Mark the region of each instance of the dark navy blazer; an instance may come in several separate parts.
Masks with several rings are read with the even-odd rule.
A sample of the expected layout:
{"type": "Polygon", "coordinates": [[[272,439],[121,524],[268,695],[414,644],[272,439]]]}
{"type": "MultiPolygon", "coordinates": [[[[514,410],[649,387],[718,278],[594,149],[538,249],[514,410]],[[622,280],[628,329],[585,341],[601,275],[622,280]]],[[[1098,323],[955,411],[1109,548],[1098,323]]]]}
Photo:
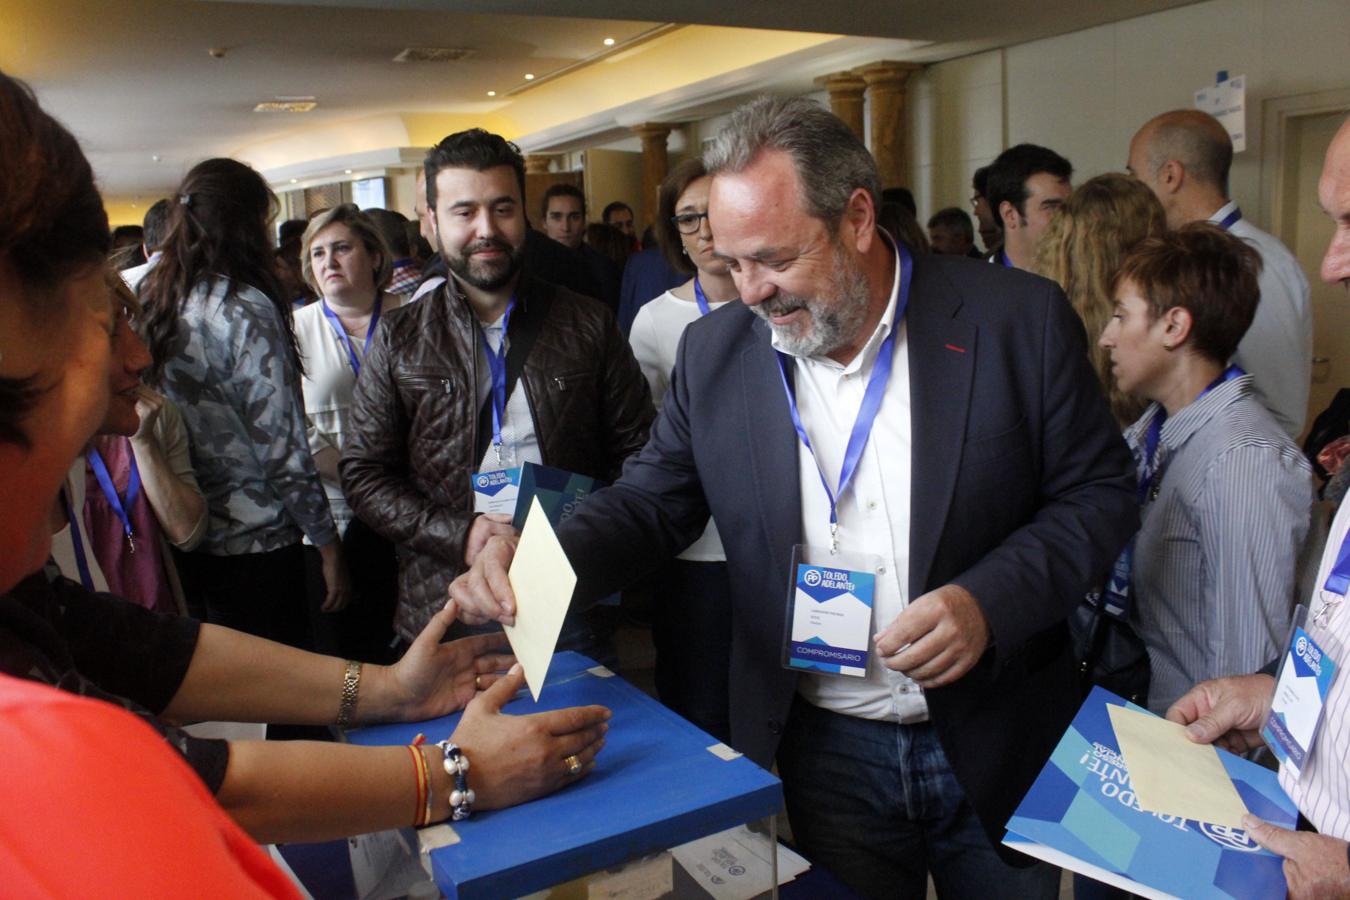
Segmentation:
{"type": "MultiPolygon", "coordinates": [[[[953,582],[974,594],[990,624],[992,646],[975,668],[952,685],[926,692],[932,720],[958,780],[997,846],[1008,818],[1069,723],[1079,701],[1064,618],[1111,564],[1137,525],[1132,462],[1087,359],[1082,325],[1056,284],[1035,276],[969,259],[918,255],[906,318],[912,431],[909,598],[953,582]]],[[[621,481],[589,498],[558,534],[580,578],[579,598],[591,599],[633,582],[694,541],[712,512],[725,547],[732,584],[731,732],[734,746],[763,766],[770,766],[795,692],[797,675],[781,666],[791,549],[801,539],[798,446],[766,325],[741,304],[729,304],[685,330],[668,394],[646,447],[626,462],[621,481]]]]}

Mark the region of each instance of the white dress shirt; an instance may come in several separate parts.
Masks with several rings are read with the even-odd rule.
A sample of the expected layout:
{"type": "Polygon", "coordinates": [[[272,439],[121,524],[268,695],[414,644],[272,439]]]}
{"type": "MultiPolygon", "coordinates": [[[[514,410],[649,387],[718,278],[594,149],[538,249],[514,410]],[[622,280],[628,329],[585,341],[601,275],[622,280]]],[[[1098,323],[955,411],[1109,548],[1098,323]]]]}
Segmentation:
{"type": "Polygon", "coordinates": [[[1303,815],[1322,833],[1344,840],[1350,840],[1350,770],[1346,767],[1350,756],[1350,676],[1344,669],[1350,666],[1350,599],[1325,591],[1323,586],[1336,561],[1342,543],[1350,526],[1350,503],[1342,503],[1336,515],[1323,555],[1310,605],[1309,624],[1305,627],[1315,642],[1341,667],[1330,688],[1321,726],[1300,779],[1288,765],[1282,765],[1279,774],[1280,784],[1303,815]]]}
{"type": "MultiPolygon", "coordinates": [[[[479,465],[479,471],[488,471],[521,466],[527,461],[542,465],[543,461],[522,379],[518,379],[508,398],[501,424],[503,460],[500,464],[490,435],[487,449],[479,465]]],[[[478,356],[477,398],[479,410],[487,402],[492,390],[491,368],[481,346],[478,356]]],[[[482,325],[482,330],[494,352],[502,351],[505,335],[505,314],[489,324],[482,325]]]]}
{"type": "MultiPolygon", "coordinates": [[[[1259,278],[1260,300],[1252,324],[1240,342],[1232,361],[1254,376],[1257,397],[1272,412],[1283,429],[1295,440],[1301,433],[1306,419],[1311,373],[1312,341],[1312,316],[1309,284],[1296,259],[1278,239],[1253,225],[1244,217],[1232,224],[1229,232],[1251,244],[1259,252],[1263,264],[1259,278]]],[[[1231,201],[1211,216],[1209,221],[1217,224],[1238,207],[1231,201]]]]}
{"type": "MultiPolygon", "coordinates": [[[[837,501],[840,552],[876,557],[874,614],[868,638],[891,623],[908,603],[911,478],[911,407],[906,333],[903,322],[894,322],[901,264],[897,253],[896,273],[887,310],[861,352],[846,366],[824,356],[794,358],[795,393],[802,426],[810,437],[815,456],[802,445],[798,452],[803,538],[809,548],[827,553],[831,544],[829,499],[821,483],[821,471],[836,490],[846,447],[882,343],[893,328],[897,328],[892,369],[873,428],[849,488],[837,501]]],[[[804,672],[798,683],[798,691],[809,703],[838,713],[876,720],[909,723],[927,720],[927,704],[921,689],[910,679],[883,666],[872,647],[865,679],[804,672]]]]}

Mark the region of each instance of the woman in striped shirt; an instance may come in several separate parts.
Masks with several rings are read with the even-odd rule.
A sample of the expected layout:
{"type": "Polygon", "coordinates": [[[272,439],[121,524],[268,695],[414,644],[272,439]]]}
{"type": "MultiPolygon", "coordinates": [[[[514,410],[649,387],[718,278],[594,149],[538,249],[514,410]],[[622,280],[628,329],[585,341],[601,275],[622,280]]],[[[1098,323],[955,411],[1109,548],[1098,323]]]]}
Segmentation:
{"type": "Polygon", "coordinates": [[[1138,466],[1141,527],[1131,548],[1131,620],[1148,649],[1152,671],[1148,707],[1163,712],[1198,680],[1252,671],[1274,657],[1286,633],[1295,599],[1295,569],[1309,526],[1313,499],[1310,466],[1298,448],[1252,394],[1253,378],[1227,363],[1253,317],[1258,299],[1259,256],[1243,242],[1208,224],[1198,223],[1144,243],[1128,257],[1113,282],[1114,312],[1099,342],[1110,352],[1113,373],[1121,390],[1151,402],[1139,420],[1125,432],[1138,466]]]}

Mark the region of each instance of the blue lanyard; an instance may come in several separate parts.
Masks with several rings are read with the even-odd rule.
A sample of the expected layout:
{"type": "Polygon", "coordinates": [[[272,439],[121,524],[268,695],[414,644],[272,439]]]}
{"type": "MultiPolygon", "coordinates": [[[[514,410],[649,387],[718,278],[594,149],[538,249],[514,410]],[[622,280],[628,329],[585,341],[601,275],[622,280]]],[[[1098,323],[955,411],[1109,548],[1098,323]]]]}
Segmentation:
{"type": "Polygon", "coordinates": [[[709,314],[710,308],[708,301],[696,274],[694,280],[694,291],[697,304],[700,312],[700,316],[705,316],[709,314]]]}
{"type": "Polygon", "coordinates": [[[1242,214],[1240,208],[1236,207],[1231,212],[1216,224],[1221,228],[1226,231],[1230,229],[1232,225],[1242,218],[1242,214]]]}
{"type": "Polygon", "coordinates": [[[1007,268],[1013,268],[1013,265],[1005,250],[1000,247],[999,254],[999,264],[1007,268]]]}
{"type": "Polygon", "coordinates": [[[113,511],[122,522],[131,554],[135,552],[134,533],[130,518],[130,512],[136,501],[141,485],[141,478],[134,454],[130,454],[130,475],[125,499],[119,496],[105,462],[99,452],[91,447],[88,452],[88,459],[105,497],[113,511]]]}
{"type": "Polygon", "coordinates": [[[493,445],[496,451],[498,462],[502,460],[502,423],[505,414],[506,400],[506,371],[507,333],[509,322],[516,300],[513,294],[503,317],[502,328],[502,338],[498,349],[494,351],[488,341],[485,331],[480,330],[480,335],[489,365],[492,382],[493,445]]]}
{"type": "Polygon", "coordinates": [[[1335,563],[1328,575],[1324,585],[1326,591],[1343,596],[1350,592],[1350,532],[1347,532],[1341,543],[1335,563]]]}
{"type": "MultiPolygon", "coordinates": [[[[830,525],[833,553],[838,551],[838,499],[844,495],[856,471],[880,408],[893,366],[893,349],[907,306],[912,268],[910,256],[904,245],[897,242],[900,270],[900,286],[896,309],[890,331],[881,345],[866,387],[861,405],[848,441],[839,479],[838,492],[833,491],[817,460],[817,471],[830,503],[830,525]]],[[[787,375],[788,357],[780,351],[776,351],[780,374],[787,397],[791,419],[801,441],[814,460],[815,455],[808,435],[801,420],[793,386],[787,375]]]]}
{"type": "MultiPolygon", "coordinates": [[[[1144,503],[1157,470],[1156,463],[1156,455],[1160,441],[1161,430],[1167,418],[1166,410],[1160,406],[1148,428],[1145,441],[1145,464],[1139,477],[1138,488],[1138,497],[1140,504],[1144,503]]],[[[1231,365],[1202,390],[1196,399],[1199,399],[1221,384],[1247,374],[1238,365],[1231,365]]]]}
{"type": "MultiPolygon", "coordinates": [[[[348,354],[350,363],[355,374],[359,376],[361,367],[361,363],[351,343],[350,338],[338,317],[327,304],[325,300],[321,299],[322,309],[325,316],[329,321],[336,335],[348,354]]],[[[363,353],[369,350],[370,343],[375,333],[379,320],[382,308],[383,293],[377,295],[371,314],[363,347],[363,353]]]]}
{"type": "Polygon", "coordinates": [[[79,575],[82,584],[89,591],[94,591],[95,587],[88,563],[77,519],[66,492],[62,487],[59,497],[68,520],[79,575]]]}

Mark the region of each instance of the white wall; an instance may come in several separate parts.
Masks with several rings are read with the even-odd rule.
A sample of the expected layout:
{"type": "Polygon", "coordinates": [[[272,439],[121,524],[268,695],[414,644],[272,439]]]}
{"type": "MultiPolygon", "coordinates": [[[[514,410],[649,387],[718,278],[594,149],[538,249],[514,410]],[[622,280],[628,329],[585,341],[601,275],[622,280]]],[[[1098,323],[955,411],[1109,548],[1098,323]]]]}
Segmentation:
{"type": "Polygon", "coordinates": [[[914,183],[922,217],[945,205],[967,206],[970,173],[1006,146],[1025,141],[1044,144],[1066,155],[1076,166],[1075,182],[1103,172],[1123,170],[1129,139],[1144,121],[1168,109],[1191,106],[1193,91],[1212,82],[1218,69],[1248,77],[1247,104],[1248,149],[1235,160],[1231,188],[1249,216],[1267,228],[1260,206],[1262,100],[1350,86],[1350,7],[1345,0],[1211,0],[1193,5],[930,66],[913,84],[914,183]]]}
{"type": "Polygon", "coordinates": [[[911,187],[915,194],[921,224],[936,210],[955,205],[970,212],[971,180],[974,170],[989,163],[1004,149],[1003,51],[991,51],[934,65],[911,77],[908,88],[911,142],[911,187]]]}

